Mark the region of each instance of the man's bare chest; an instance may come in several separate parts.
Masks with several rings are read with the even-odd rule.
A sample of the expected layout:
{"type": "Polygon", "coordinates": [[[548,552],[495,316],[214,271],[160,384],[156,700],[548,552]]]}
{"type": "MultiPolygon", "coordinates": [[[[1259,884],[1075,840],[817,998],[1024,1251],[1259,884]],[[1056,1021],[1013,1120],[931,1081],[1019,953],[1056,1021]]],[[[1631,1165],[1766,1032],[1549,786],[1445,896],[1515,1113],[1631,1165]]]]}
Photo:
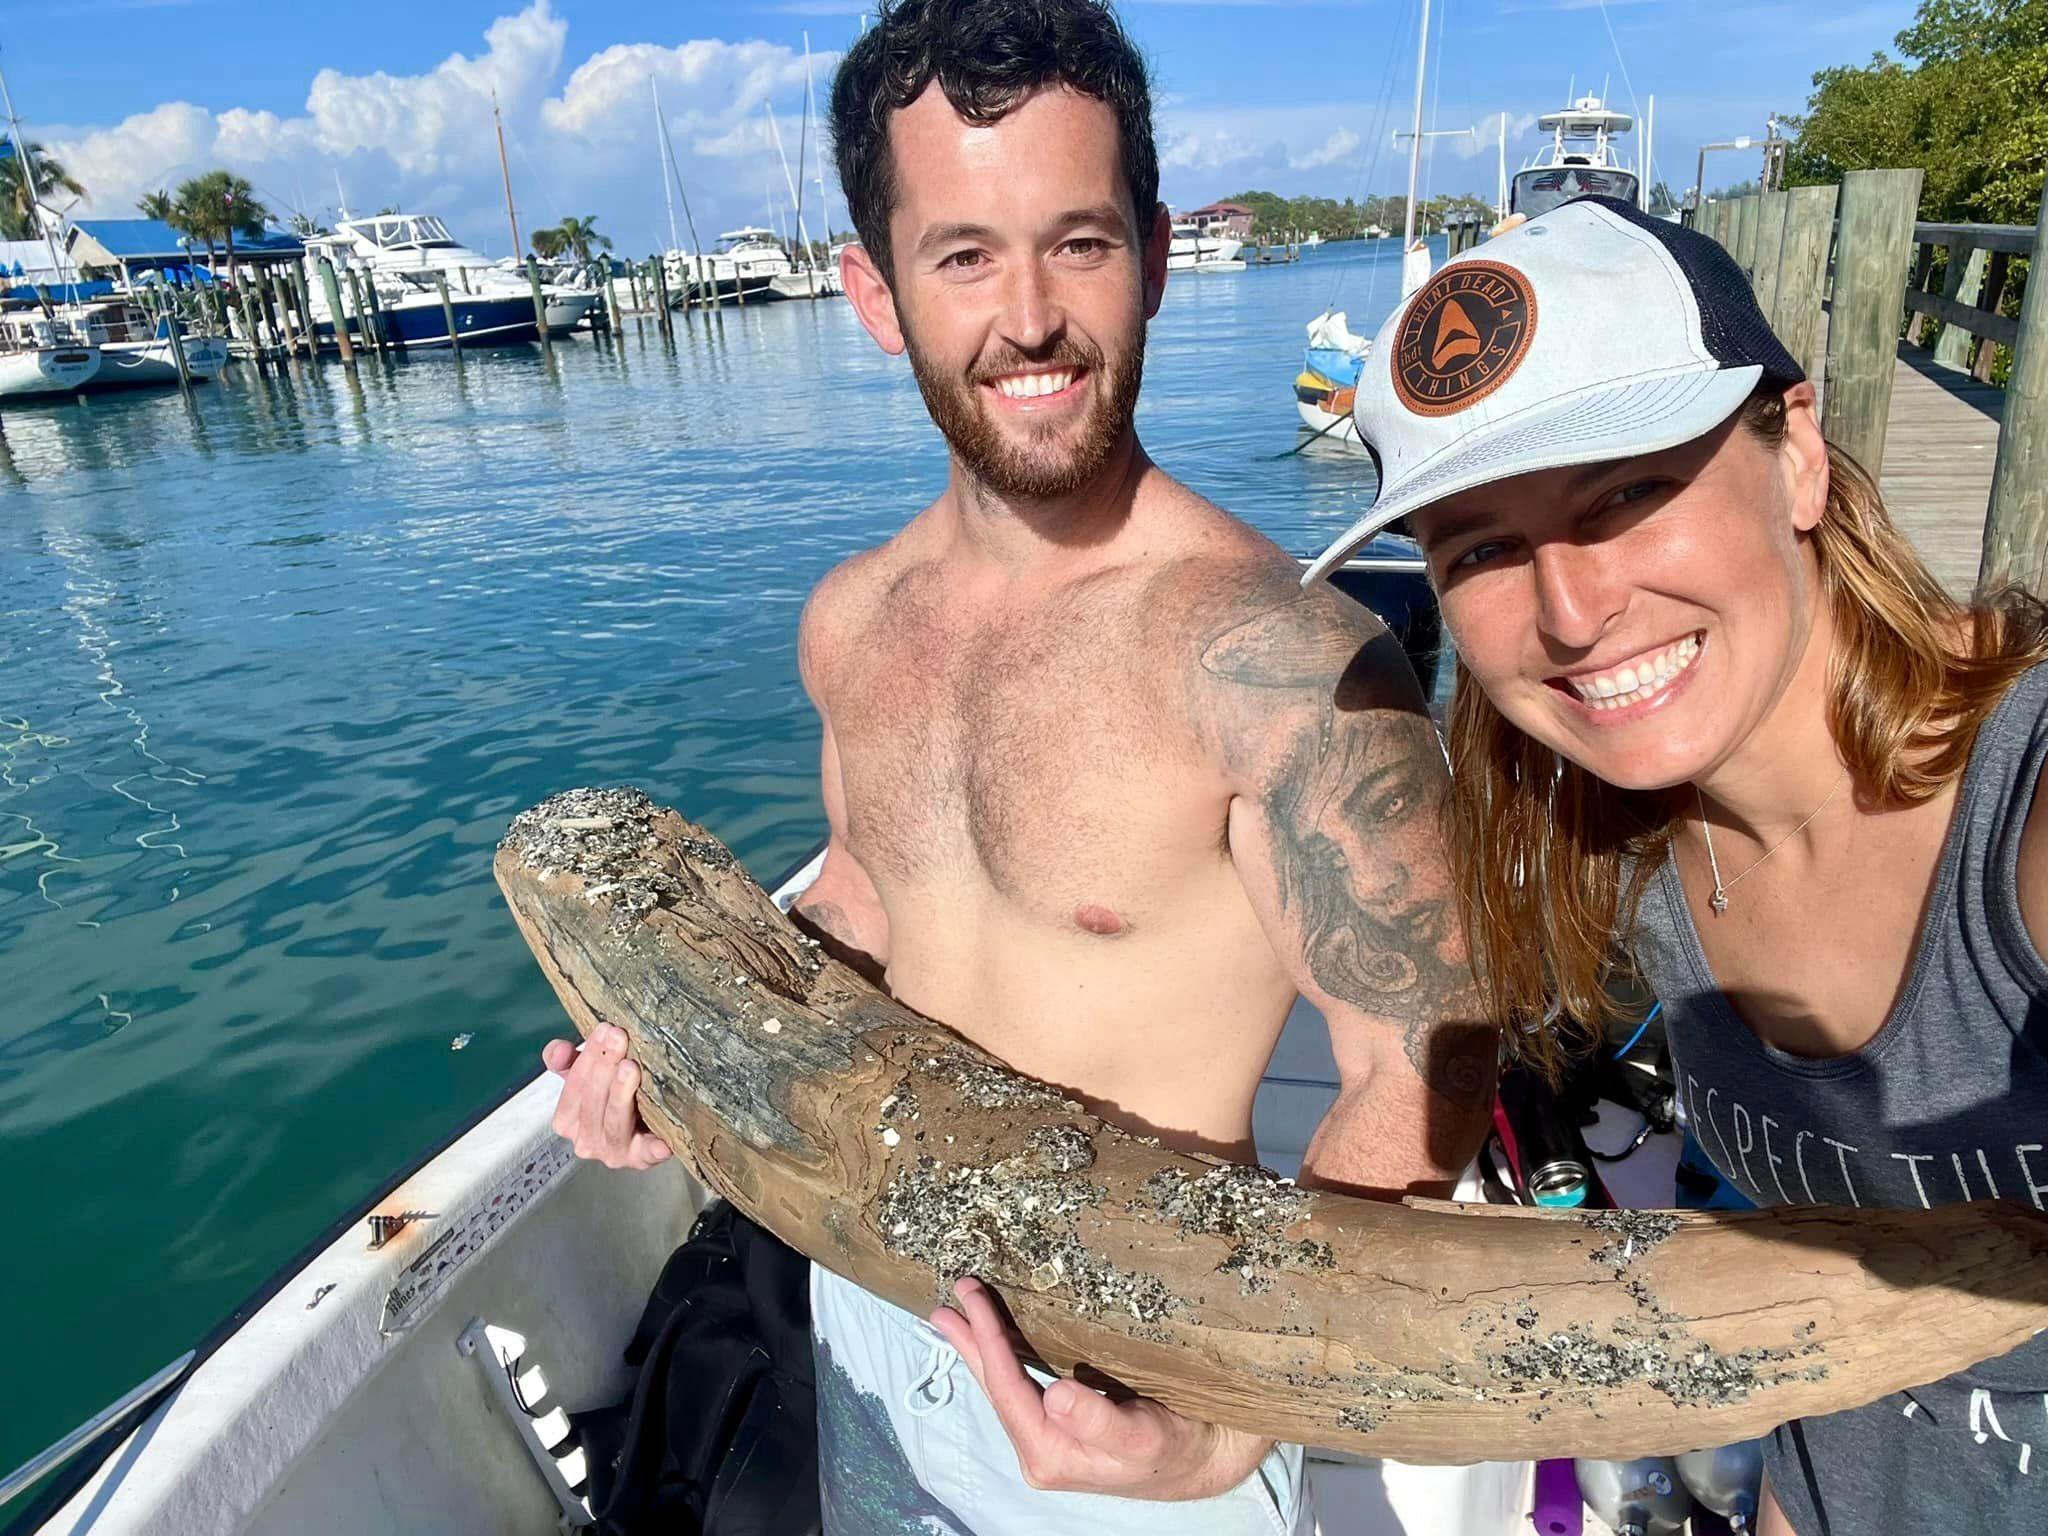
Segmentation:
{"type": "Polygon", "coordinates": [[[1225,806],[1186,717],[1168,647],[1118,615],[1080,609],[1031,626],[946,626],[906,616],[870,630],[868,649],[840,667],[831,708],[846,796],[849,839],[856,857],[881,880],[926,881],[953,873],[982,875],[1011,897],[1050,908],[1128,900],[1130,883],[1155,879],[1158,863],[1190,845],[1218,848],[1225,806]]]}

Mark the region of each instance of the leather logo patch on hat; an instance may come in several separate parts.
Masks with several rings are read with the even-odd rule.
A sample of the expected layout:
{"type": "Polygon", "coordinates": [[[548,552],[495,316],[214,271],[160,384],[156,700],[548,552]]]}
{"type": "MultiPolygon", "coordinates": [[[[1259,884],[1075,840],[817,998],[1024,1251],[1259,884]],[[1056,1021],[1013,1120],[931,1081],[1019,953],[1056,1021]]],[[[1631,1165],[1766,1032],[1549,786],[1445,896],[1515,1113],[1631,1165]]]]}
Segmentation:
{"type": "Polygon", "coordinates": [[[1519,271],[1496,262],[1462,261],[1435,274],[1418,293],[1405,316],[1393,348],[1392,374],[1396,395],[1409,411],[1426,416],[1449,415],[1488,395],[1506,381],[1524,358],[1535,333],[1538,305],[1528,281],[1519,271]]]}

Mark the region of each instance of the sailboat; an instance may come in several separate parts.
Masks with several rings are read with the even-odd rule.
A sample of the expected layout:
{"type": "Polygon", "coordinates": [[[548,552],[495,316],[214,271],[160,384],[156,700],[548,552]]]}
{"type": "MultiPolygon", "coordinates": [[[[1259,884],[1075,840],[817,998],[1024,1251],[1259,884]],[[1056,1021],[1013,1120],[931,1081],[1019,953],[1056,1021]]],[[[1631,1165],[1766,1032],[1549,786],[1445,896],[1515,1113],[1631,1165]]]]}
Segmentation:
{"type": "Polygon", "coordinates": [[[97,374],[102,364],[101,352],[65,320],[49,317],[38,311],[0,310],[0,399],[55,398],[80,393],[97,374]]]}
{"type": "MultiPolygon", "coordinates": [[[[80,389],[97,374],[102,362],[100,351],[68,321],[45,307],[0,312],[0,399],[67,395],[80,389]]],[[[0,74],[0,101],[4,101],[10,136],[0,144],[0,154],[20,158],[32,214],[48,249],[53,277],[66,270],[35,192],[39,184],[32,148],[21,132],[4,74],[0,74]]]]}
{"type": "MultiPolygon", "coordinates": [[[[1371,348],[1371,340],[1351,334],[1344,312],[1328,309],[1307,324],[1308,346],[1294,384],[1298,416],[1315,438],[1361,446],[1352,412],[1358,382],[1371,348]]],[[[1416,234],[1430,14],[1430,0],[1421,0],[1409,171],[1402,241],[1402,299],[1416,291],[1430,277],[1431,261],[1427,246],[1416,234]]]]}

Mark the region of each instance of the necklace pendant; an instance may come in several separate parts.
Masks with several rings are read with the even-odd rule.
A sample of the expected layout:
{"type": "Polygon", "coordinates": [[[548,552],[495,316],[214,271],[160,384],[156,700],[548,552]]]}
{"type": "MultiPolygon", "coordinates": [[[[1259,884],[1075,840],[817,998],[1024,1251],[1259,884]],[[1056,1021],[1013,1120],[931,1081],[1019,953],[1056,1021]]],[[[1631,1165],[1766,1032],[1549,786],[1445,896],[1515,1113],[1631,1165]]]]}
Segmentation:
{"type": "Polygon", "coordinates": [[[1713,911],[1718,915],[1723,913],[1727,910],[1729,903],[1725,889],[1717,886],[1710,900],[1710,905],[1713,911]]]}

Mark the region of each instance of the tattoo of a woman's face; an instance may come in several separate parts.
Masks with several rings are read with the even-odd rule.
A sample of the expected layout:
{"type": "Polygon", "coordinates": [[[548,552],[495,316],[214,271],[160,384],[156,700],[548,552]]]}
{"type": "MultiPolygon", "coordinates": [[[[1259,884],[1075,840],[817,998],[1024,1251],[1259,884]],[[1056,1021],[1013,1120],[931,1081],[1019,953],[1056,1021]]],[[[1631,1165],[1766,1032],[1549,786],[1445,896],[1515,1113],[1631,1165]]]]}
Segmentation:
{"type": "Polygon", "coordinates": [[[1491,1098],[1496,1035],[1482,1021],[1438,821],[1445,774],[1442,754],[1429,719],[1404,708],[1371,707],[1359,678],[1386,663],[1367,664],[1366,651],[1392,638],[1291,603],[1226,631],[1204,653],[1205,670],[1255,689],[1315,694],[1291,708],[1268,692],[1261,703],[1267,720],[1289,719],[1291,736],[1266,780],[1263,806],[1273,844],[1279,899],[1300,932],[1305,962],[1317,985],[1330,996],[1401,1025],[1405,1054],[1424,1083],[1451,1102],[1474,1106],[1491,1098]]]}

